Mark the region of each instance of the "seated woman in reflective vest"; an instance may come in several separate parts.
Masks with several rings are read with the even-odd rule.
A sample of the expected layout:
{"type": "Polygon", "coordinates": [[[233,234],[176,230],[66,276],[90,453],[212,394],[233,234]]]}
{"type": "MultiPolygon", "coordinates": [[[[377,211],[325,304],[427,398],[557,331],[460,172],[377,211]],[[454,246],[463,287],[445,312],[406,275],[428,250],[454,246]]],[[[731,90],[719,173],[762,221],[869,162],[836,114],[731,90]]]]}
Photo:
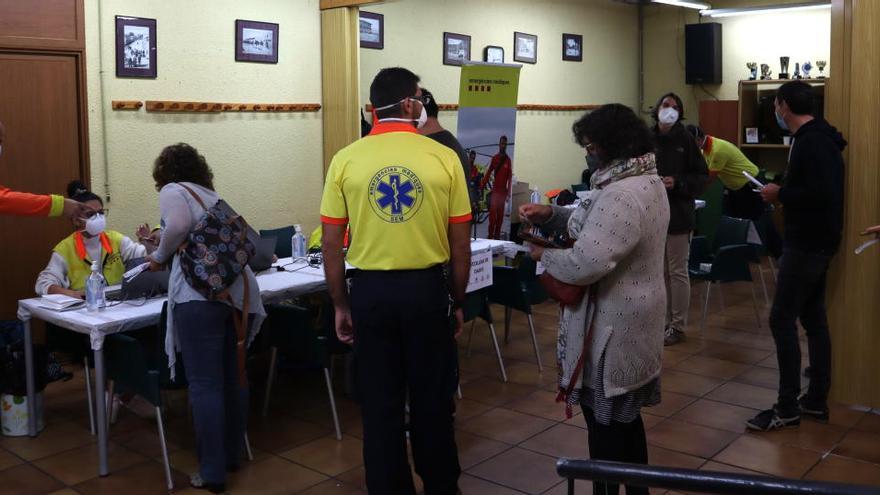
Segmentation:
{"type": "Polygon", "coordinates": [[[115,285],[121,283],[127,261],[144,257],[148,254],[147,247],[118,232],[105,229],[106,223],[105,212],[102,200],[78,181],[73,181],[68,186],[67,194],[69,198],[88,205],[95,212],[86,219],[73,219],[74,232],[56,245],[53,249],[49,262],[37,279],[35,289],[38,295],[53,294],[62,294],[83,299],[86,282],[91,273],[91,262],[98,259],[108,285],[115,285]]]}

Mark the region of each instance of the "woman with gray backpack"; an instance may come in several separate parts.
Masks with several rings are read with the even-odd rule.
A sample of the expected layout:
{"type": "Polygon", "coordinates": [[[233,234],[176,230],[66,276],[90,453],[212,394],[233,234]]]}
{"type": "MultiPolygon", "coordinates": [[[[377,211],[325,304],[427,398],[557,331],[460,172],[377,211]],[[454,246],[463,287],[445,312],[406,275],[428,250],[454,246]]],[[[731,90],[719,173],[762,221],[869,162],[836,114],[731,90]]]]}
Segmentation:
{"type": "Polygon", "coordinates": [[[224,493],[227,471],[237,469],[241,458],[248,400],[248,391],[244,369],[244,350],[265,317],[256,280],[247,263],[254,253],[254,247],[247,237],[248,225],[218,195],[213,186],[213,174],[204,157],[188,144],[180,143],[164,148],[154,163],[153,176],[158,190],[163,233],[159,247],[150,257],[150,270],[160,270],[170,262],[167,332],[165,346],[173,374],[176,351],[182,352],[196,435],[200,472],[191,476],[191,486],[216,493],[224,493]]]}

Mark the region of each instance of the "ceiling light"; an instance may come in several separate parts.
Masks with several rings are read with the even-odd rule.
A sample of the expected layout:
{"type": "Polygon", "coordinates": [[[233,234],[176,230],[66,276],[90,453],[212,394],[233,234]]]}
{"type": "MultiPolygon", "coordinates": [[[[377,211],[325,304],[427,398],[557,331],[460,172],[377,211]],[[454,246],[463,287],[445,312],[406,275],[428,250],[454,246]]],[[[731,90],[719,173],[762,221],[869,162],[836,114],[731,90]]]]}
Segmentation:
{"type": "Polygon", "coordinates": [[[774,5],[751,7],[741,8],[715,9],[701,10],[700,16],[707,16],[715,18],[759,14],[801,11],[825,9],[829,9],[831,5],[827,2],[813,2],[782,5],[774,5]]]}
{"type": "Polygon", "coordinates": [[[694,9],[699,10],[704,10],[711,9],[711,5],[703,3],[687,1],[679,0],[651,0],[652,3],[659,4],[663,4],[694,9]]]}

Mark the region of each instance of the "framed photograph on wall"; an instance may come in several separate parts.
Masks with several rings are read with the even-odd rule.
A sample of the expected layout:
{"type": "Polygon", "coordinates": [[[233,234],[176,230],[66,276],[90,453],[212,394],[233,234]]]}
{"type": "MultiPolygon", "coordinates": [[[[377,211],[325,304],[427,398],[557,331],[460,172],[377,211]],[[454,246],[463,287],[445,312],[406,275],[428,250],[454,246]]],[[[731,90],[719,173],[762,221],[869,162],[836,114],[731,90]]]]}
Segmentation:
{"type": "Polygon", "coordinates": [[[270,63],[278,63],[278,46],[279,24],[237,19],[235,23],[235,61],[270,63]]]}
{"type": "Polygon", "coordinates": [[[384,49],[384,15],[365,11],[359,11],[359,36],[361,48],[384,49]]]}
{"type": "Polygon", "coordinates": [[[499,46],[490,46],[492,45],[484,47],[483,58],[484,62],[491,63],[504,63],[504,48],[499,46]]]}
{"type": "Polygon", "coordinates": [[[582,60],[583,39],[582,35],[563,33],[562,36],[562,61],[574,61],[581,62],[582,60]]]}
{"type": "Polygon", "coordinates": [[[536,35],[526,34],[527,33],[514,32],[514,61],[533,64],[537,64],[537,45],[538,39],[536,35]]]}
{"type": "Polygon", "coordinates": [[[448,65],[461,66],[463,62],[471,60],[471,37],[467,35],[447,32],[443,32],[443,64],[448,65]]]}
{"type": "Polygon", "coordinates": [[[156,19],[152,19],[122,16],[116,16],[116,77],[157,78],[156,19]]]}

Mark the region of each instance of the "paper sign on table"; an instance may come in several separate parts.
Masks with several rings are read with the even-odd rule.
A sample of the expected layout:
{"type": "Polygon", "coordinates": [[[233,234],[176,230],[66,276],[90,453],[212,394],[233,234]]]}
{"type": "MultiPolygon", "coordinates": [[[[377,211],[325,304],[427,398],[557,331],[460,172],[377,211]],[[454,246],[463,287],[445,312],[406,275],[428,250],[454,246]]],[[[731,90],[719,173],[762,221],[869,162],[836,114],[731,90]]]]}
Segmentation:
{"type": "Polygon", "coordinates": [[[491,250],[487,250],[479,252],[472,253],[470,273],[467,292],[472,292],[479,289],[491,286],[493,282],[492,273],[492,254],[491,250]]]}

